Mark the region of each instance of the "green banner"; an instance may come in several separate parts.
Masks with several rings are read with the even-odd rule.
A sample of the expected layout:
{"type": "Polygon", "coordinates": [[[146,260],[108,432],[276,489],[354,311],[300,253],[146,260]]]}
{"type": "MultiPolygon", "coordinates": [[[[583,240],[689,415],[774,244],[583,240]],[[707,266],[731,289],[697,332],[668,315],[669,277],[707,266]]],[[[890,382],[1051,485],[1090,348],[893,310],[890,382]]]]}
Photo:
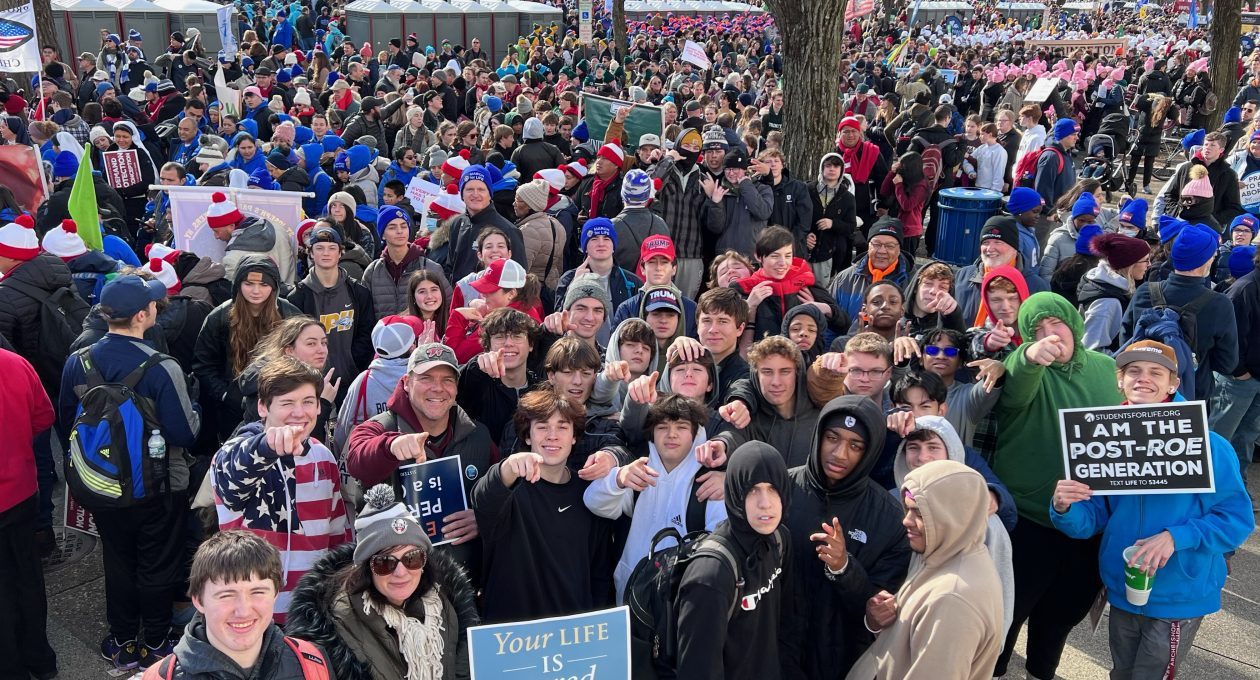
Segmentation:
{"type": "MultiPolygon", "coordinates": [[[[633,153],[642,135],[651,133],[663,137],[664,133],[664,113],[662,108],[646,104],[638,104],[633,106],[625,122],[624,147],[627,153],[633,153]]],[[[608,126],[617,110],[624,107],[632,107],[631,102],[588,94],[582,94],[582,111],[591,139],[603,140],[608,126]]]]}

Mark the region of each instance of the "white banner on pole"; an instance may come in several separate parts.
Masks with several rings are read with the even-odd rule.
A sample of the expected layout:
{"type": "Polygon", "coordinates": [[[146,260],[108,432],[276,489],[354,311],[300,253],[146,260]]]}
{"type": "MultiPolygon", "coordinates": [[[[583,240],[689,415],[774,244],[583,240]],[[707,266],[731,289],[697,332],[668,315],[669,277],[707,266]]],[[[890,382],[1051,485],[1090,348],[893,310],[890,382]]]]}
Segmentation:
{"type": "Polygon", "coordinates": [[[36,33],[36,20],[32,2],[18,7],[0,11],[0,71],[11,72],[42,72],[39,42],[36,33]]]}
{"type": "Polygon", "coordinates": [[[232,16],[234,8],[231,4],[220,8],[216,11],[219,36],[225,56],[229,59],[233,58],[238,48],[232,25],[232,16]]]}
{"type": "Polygon", "coordinates": [[[687,39],[680,58],[683,60],[706,70],[711,69],[712,65],[702,45],[687,39]]]}
{"type": "MultiPolygon", "coordinates": [[[[223,187],[160,187],[168,191],[171,204],[171,215],[176,249],[195,253],[221,263],[226,250],[227,243],[216,238],[206,221],[206,212],[212,202],[212,194],[224,191],[245,217],[255,217],[284,228],[293,247],[288,252],[297,253],[296,229],[302,219],[302,198],[308,195],[304,192],[273,191],[253,189],[235,189],[223,187]]],[[[278,263],[283,272],[292,263],[278,263]]]]}
{"type": "Polygon", "coordinates": [[[221,115],[230,115],[239,117],[241,112],[241,103],[242,95],[241,91],[230,87],[226,82],[224,70],[220,68],[215,70],[214,83],[216,96],[220,105],[221,115]]]}

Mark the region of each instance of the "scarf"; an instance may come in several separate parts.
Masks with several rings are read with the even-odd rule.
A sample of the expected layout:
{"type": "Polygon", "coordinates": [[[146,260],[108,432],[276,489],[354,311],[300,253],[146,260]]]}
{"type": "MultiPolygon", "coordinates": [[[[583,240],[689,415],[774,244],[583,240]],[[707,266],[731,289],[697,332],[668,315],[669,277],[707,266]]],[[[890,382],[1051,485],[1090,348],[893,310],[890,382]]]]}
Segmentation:
{"type": "Polygon", "coordinates": [[[895,261],[888,267],[882,270],[876,269],[873,263],[873,259],[868,256],[866,259],[867,270],[871,277],[871,284],[876,283],[893,274],[897,267],[900,261],[895,261]]]}
{"type": "Polygon", "coordinates": [[[845,163],[845,167],[857,186],[866,183],[869,179],[874,166],[879,157],[879,149],[869,142],[860,141],[853,148],[845,148],[842,144],[839,149],[845,163]],[[869,146],[874,148],[865,148],[869,146]]]}
{"type": "Polygon", "coordinates": [[[786,313],[790,306],[786,304],[786,296],[796,294],[815,283],[815,277],[812,269],[806,261],[800,258],[793,258],[788,271],[782,279],[772,279],[765,273],[763,269],[759,269],[748,277],[739,280],[735,283],[746,296],[756,285],[764,282],[770,284],[774,295],[779,298],[781,312],[786,313]]]}
{"type": "Polygon", "coordinates": [[[588,212],[588,217],[592,218],[601,216],[599,212],[605,193],[610,184],[616,179],[617,175],[615,174],[608,180],[604,180],[597,176],[594,176],[589,195],[590,200],[588,212]]]}
{"type": "MultiPolygon", "coordinates": [[[[406,680],[440,680],[443,676],[443,652],[444,642],[442,636],[443,609],[438,590],[436,585],[420,597],[425,611],[423,622],[411,617],[401,610],[390,605],[379,606],[379,614],[390,628],[396,632],[400,652],[407,667],[406,680]]],[[[364,597],[364,614],[372,614],[378,607],[371,598],[364,597]]]]}

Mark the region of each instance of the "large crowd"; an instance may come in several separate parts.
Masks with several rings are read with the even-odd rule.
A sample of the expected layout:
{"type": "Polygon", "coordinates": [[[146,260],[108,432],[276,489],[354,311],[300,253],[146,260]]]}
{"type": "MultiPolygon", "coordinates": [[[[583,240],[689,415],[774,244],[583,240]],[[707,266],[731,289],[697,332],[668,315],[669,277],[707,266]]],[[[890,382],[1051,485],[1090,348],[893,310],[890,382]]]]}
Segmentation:
{"type": "Polygon", "coordinates": [[[148,43],[138,31],[102,34],[99,51],[66,56],[49,44],[34,82],[0,79],[3,144],[34,147],[50,195],[24,208],[14,187],[0,185],[0,411],[14,431],[0,448],[0,678],[56,677],[40,557],[55,549],[54,496],[66,493],[93,515],[104,561],[106,631],[99,653],[113,668],[154,678],[469,678],[468,627],[580,613],[655,598],[657,621],[635,621],[631,655],[636,678],[1054,678],[1069,634],[1105,591],[1112,678],[1176,677],[1204,617],[1218,611],[1231,557],[1256,525],[1244,477],[1260,439],[1260,197],[1244,190],[1260,164],[1260,56],[1243,52],[1236,85],[1212,87],[1207,35],[1153,6],[1015,16],[982,2],[964,16],[920,18],[914,2],[848,21],[836,84],[835,136],[807,167],[787,167],[785,109],[826,104],[785,99],[780,35],[768,13],[709,16],[658,14],[632,24],[622,50],[598,1],[593,44],[579,44],[576,8],[510,43],[500,61],[481,40],[427,46],[408,34],[377,53],[329,1],[237,2],[238,52],[211,54],[194,27],[148,43]],[[1058,416],[1061,409],[1205,401],[1212,492],[1102,496],[1065,477],[1058,416]],[[468,508],[423,525],[400,467],[457,456],[468,508]],[[955,188],[988,189],[1003,196],[962,254],[941,194],[955,188]],[[302,221],[291,225],[250,210],[255,191],[301,192],[302,221]],[[171,208],[180,187],[217,187],[193,225],[171,208]],[[127,187],[106,179],[104,161],[130,149],[138,166],[127,187]],[[1132,572],[1157,576],[1147,601],[1125,590],[1132,572]],[[704,48],[710,68],[682,56],[688,40],[704,48]],[[217,248],[197,252],[186,235],[200,229],[217,248]],[[1025,627],[1024,670],[1010,663],[1025,627]],[[660,128],[642,131],[642,113],[660,114],[660,128]]]}

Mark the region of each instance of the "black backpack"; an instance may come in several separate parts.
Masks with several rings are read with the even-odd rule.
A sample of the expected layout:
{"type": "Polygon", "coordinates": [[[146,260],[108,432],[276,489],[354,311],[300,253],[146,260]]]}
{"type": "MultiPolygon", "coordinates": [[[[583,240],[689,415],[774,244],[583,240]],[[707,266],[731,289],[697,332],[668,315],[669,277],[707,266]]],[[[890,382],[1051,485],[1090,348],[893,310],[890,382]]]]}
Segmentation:
{"type": "Polygon", "coordinates": [[[71,430],[65,468],[67,484],[72,495],[82,506],[92,511],[127,508],[149,501],[168,490],[168,474],[154,468],[154,462],[148,455],[147,442],[152,430],[161,429],[152,400],[136,393],[135,389],[146,371],[169,357],[156,351],[119,382],[106,382],[92,358],[89,347],[76,352],[86,374],[86,384],[77,389],[80,402],[71,430]]]}
{"type": "Polygon", "coordinates": [[[38,313],[37,354],[30,358],[42,380],[49,384],[57,384],[60,380],[62,370],[71,350],[72,345],[82,331],[83,323],[89,312],[90,307],[74,290],[73,285],[49,291],[17,279],[7,279],[4,284],[40,303],[38,313]]]}
{"type": "Polygon", "coordinates": [[[1197,316],[1210,300],[1213,292],[1211,288],[1205,288],[1201,294],[1186,304],[1179,306],[1169,304],[1164,295],[1164,282],[1154,282],[1148,286],[1152,307],[1141,312],[1135,324],[1132,336],[1120,349],[1124,350],[1128,345],[1141,340],[1155,340],[1171,347],[1177,356],[1181,384],[1178,390],[1184,398],[1192,401],[1195,397],[1195,377],[1198,361],[1195,350],[1197,343],[1197,316]]]}
{"type": "MultiPolygon", "coordinates": [[[[625,591],[625,603],[630,609],[631,656],[634,679],[674,678],[678,660],[677,599],[680,583],[689,563],[699,556],[712,556],[724,562],[736,576],[736,596],[730,604],[725,621],[713,625],[727,625],[741,600],[744,581],[740,564],[733,546],[720,536],[703,531],[694,531],[682,537],[674,527],[667,527],[656,533],[650,544],[648,555],[638,563],[628,578],[625,591]],[[676,544],[658,551],[657,544],[668,538],[674,538],[676,544]]],[[[777,530],[772,536],[781,555],[784,543],[777,530]]]]}

